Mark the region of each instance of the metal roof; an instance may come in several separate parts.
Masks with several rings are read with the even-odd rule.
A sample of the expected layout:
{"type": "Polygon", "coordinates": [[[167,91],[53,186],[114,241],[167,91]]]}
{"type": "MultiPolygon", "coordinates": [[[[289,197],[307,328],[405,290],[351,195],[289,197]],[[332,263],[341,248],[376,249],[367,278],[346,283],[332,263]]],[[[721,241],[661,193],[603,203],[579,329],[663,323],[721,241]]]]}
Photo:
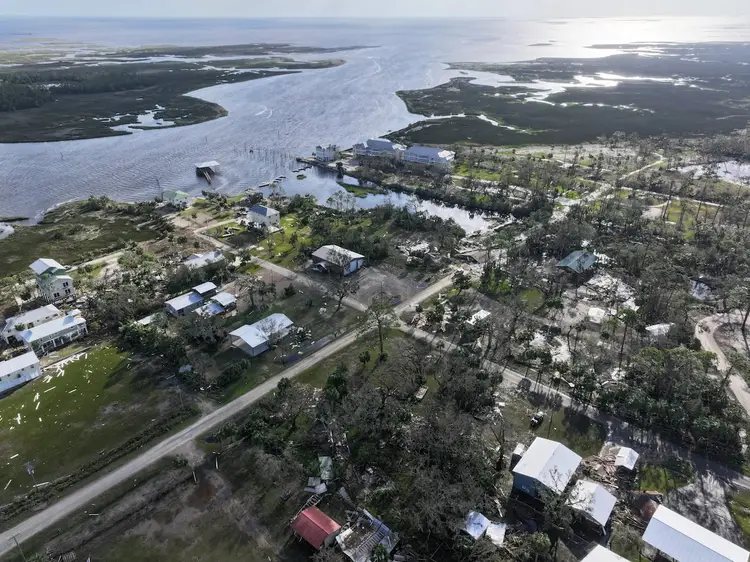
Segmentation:
{"type": "Polygon", "coordinates": [[[237,300],[235,296],[229,293],[225,292],[220,292],[210,299],[225,308],[237,302],[237,300]]]}
{"type": "Polygon", "coordinates": [[[633,470],[637,462],[639,455],[636,451],[630,448],[624,447],[620,447],[615,459],[615,467],[620,467],[621,466],[629,470],[633,470]]]}
{"type": "Polygon", "coordinates": [[[202,316],[211,317],[216,316],[225,312],[224,307],[220,304],[212,301],[198,308],[195,312],[202,316]]]}
{"type": "Polygon", "coordinates": [[[193,254],[186,259],[183,263],[188,269],[199,269],[213,263],[217,263],[226,259],[221,251],[217,250],[217,251],[205,253],[199,253],[193,254]]]}
{"type": "Polygon", "coordinates": [[[455,153],[450,151],[439,148],[419,145],[415,145],[406,149],[406,153],[428,158],[451,160],[455,157],[455,153]]]}
{"type": "Polygon", "coordinates": [[[253,348],[254,348],[268,341],[270,336],[277,332],[285,330],[291,327],[293,323],[286,315],[279,313],[275,313],[251,325],[245,325],[230,333],[229,335],[240,339],[253,348]]]}
{"type": "Polygon", "coordinates": [[[86,324],[86,320],[80,316],[65,315],[66,316],[52,320],[49,322],[36,326],[21,333],[20,336],[26,343],[31,343],[40,339],[66,331],[73,327],[86,324]]]}
{"type": "Polygon", "coordinates": [[[9,375],[29,366],[40,363],[33,350],[28,352],[8,360],[0,362],[0,377],[9,375]]]}
{"type": "Polygon", "coordinates": [[[147,316],[137,321],[136,323],[141,325],[146,326],[150,325],[156,317],[156,313],[151,315],[147,316]]]}
{"type": "Polygon", "coordinates": [[[580,562],[628,562],[626,559],[600,545],[596,545],[595,548],[580,562]]]}
{"type": "Polygon", "coordinates": [[[261,205],[256,205],[258,206],[253,206],[250,210],[251,213],[257,214],[263,216],[271,216],[280,214],[278,210],[261,205]]]}
{"type": "Polygon", "coordinates": [[[192,288],[192,290],[200,295],[202,295],[206,293],[217,289],[217,286],[212,282],[206,282],[192,288]]]}
{"type": "Polygon", "coordinates": [[[368,139],[364,144],[368,149],[375,150],[394,150],[400,146],[388,140],[382,139],[368,139]]]}
{"type": "Polygon", "coordinates": [[[603,527],[605,526],[616,503],[616,498],[600,484],[588,481],[578,480],[574,486],[566,502],[566,504],[576,510],[584,513],[603,527]]]}
{"type": "Polygon", "coordinates": [[[578,250],[573,252],[556,264],[556,267],[566,267],[578,273],[582,273],[592,267],[597,262],[597,258],[594,254],[584,250],[578,250]]]}
{"type": "Polygon", "coordinates": [[[13,317],[8,318],[6,321],[4,330],[8,330],[16,326],[36,323],[37,321],[42,319],[62,315],[61,311],[55,306],[50,304],[42,307],[31,310],[13,317]]]}
{"type": "Polygon", "coordinates": [[[166,301],[165,304],[178,311],[188,308],[203,301],[201,295],[193,291],[192,291],[166,301]]]}
{"type": "Polygon", "coordinates": [[[341,259],[339,258],[347,258],[350,262],[359,259],[363,259],[364,256],[336,245],[324,245],[313,253],[313,257],[320,259],[333,264],[340,265],[341,259]]]}
{"type": "Polygon", "coordinates": [[[750,553],[742,548],[669,509],[661,505],[657,509],[649,523],[643,536],[644,541],[658,550],[680,562],[747,562],[750,553]]]}
{"type": "Polygon", "coordinates": [[[195,164],[195,167],[199,169],[208,168],[213,168],[219,166],[219,162],[215,161],[208,161],[204,162],[195,164]]]}
{"type": "Polygon", "coordinates": [[[514,473],[527,476],[536,480],[554,492],[561,493],[569,482],[581,461],[581,457],[560,443],[543,438],[537,437],[533,442],[514,469],[514,473]]]}
{"type": "Polygon", "coordinates": [[[482,537],[491,523],[489,519],[479,512],[470,511],[467,516],[463,530],[474,539],[477,540],[482,537]]]}
{"type": "Polygon", "coordinates": [[[321,547],[329,536],[339,530],[341,526],[317,507],[313,506],[306,509],[297,515],[291,524],[292,529],[307,542],[312,546],[317,549],[321,547]]]}
{"type": "Polygon", "coordinates": [[[36,275],[41,275],[50,269],[65,269],[60,263],[53,259],[45,258],[39,258],[29,266],[36,275]]]}

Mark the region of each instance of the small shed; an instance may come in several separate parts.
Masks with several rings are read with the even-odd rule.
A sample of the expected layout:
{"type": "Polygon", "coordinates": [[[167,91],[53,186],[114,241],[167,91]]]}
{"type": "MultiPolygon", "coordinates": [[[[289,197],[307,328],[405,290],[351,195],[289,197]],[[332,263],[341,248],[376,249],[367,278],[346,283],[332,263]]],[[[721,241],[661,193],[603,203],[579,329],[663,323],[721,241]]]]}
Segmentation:
{"type": "Polygon", "coordinates": [[[467,516],[464,526],[462,530],[465,532],[475,540],[479,539],[484,535],[490,524],[490,520],[480,513],[475,511],[470,511],[467,516]]]}
{"type": "Polygon", "coordinates": [[[565,503],[576,511],[583,514],[591,521],[595,523],[600,531],[604,533],[612,512],[616,503],[616,498],[606,489],[598,483],[583,480],[579,480],[573,487],[565,503]]]}
{"type": "Polygon", "coordinates": [[[331,545],[335,538],[341,530],[341,526],[317,507],[313,506],[300,512],[290,524],[295,534],[299,536],[316,549],[331,545]]]}
{"type": "Polygon", "coordinates": [[[650,340],[657,340],[666,337],[674,325],[673,323],[663,323],[648,326],[644,329],[648,332],[650,340]]]}
{"type": "Polygon", "coordinates": [[[593,253],[583,250],[578,250],[573,252],[556,264],[556,267],[565,269],[577,274],[581,274],[592,269],[597,262],[597,258],[593,253]]]}
{"type": "Polygon", "coordinates": [[[749,552],[692,521],[661,505],[657,509],[650,521],[642,538],[645,542],[664,554],[680,562],[748,562],[749,552]]]}
{"type": "Polygon", "coordinates": [[[628,562],[628,560],[600,545],[596,545],[594,548],[581,562],[628,562]]]}
{"type": "Polygon", "coordinates": [[[543,438],[537,437],[529,447],[513,470],[514,478],[513,487],[535,497],[540,495],[541,487],[553,493],[559,494],[564,491],[581,462],[581,457],[560,443],[543,438]]]}
{"type": "Polygon", "coordinates": [[[624,469],[630,471],[634,470],[640,455],[633,449],[626,447],[620,447],[615,458],[615,467],[624,469]]]}
{"type": "Polygon", "coordinates": [[[347,276],[359,270],[364,264],[365,260],[364,256],[336,245],[327,245],[321,247],[312,254],[313,262],[316,264],[324,263],[327,269],[343,276],[347,276]]]}
{"type": "Polygon", "coordinates": [[[479,323],[488,318],[492,314],[488,311],[484,310],[479,310],[470,317],[465,323],[470,326],[475,326],[479,323]]]}
{"type": "Polygon", "coordinates": [[[261,205],[257,205],[249,209],[247,216],[250,222],[259,224],[265,226],[269,226],[280,227],[280,214],[278,210],[261,205]]]}

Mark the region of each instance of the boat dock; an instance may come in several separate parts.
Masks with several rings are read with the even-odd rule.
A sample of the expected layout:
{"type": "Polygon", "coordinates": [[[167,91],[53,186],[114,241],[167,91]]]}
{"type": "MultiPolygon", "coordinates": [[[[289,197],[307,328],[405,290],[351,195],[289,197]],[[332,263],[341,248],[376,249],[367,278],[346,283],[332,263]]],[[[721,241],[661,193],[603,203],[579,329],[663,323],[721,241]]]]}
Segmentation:
{"type": "Polygon", "coordinates": [[[211,184],[213,176],[219,174],[220,170],[220,166],[219,162],[215,161],[206,161],[208,162],[199,163],[195,165],[196,173],[197,176],[205,178],[208,183],[211,184]]]}

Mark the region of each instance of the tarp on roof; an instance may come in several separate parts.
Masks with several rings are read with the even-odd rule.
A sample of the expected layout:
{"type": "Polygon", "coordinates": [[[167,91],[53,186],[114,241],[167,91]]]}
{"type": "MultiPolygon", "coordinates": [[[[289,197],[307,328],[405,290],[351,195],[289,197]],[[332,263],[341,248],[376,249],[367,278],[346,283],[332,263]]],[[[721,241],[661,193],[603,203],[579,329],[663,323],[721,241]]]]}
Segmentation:
{"type": "Polygon", "coordinates": [[[538,481],[554,492],[561,493],[565,488],[580,464],[581,457],[560,443],[543,438],[537,437],[520,460],[513,470],[514,473],[526,476],[538,481]]]}
{"type": "Polygon", "coordinates": [[[662,505],[657,509],[649,523],[642,538],[648,544],[665,554],[681,562],[747,562],[750,552],[740,547],[662,505]]]}
{"type": "Polygon", "coordinates": [[[629,470],[633,470],[634,469],[640,455],[634,450],[630,448],[624,447],[620,447],[615,459],[615,467],[620,467],[621,466],[629,470]]]}
{"type": "Polygon", "coordinates": [[[0,362],[0,377],[6,376],[22,369],[40,363],[34,352],[31,351],[5,361],[0,362]]]}
{"type": "Polygon", "coordinates": [[[578,480],[574,486],[566,502],[566,504],[576,510],[584,513],[604,528],[611,514],[616,502],[616,497],[598,483],[582,480],[578,480]]]}
{"type": "Polygon", "coordinates": [[[483,514],[474,511],[470,511],[467,516],[463,530],[474,539],[477,540],[484,534],[491,522],[483,514]]]}
{"type": "Polygon", "coordinates": [[[60,263],[53,259],[47,258],[39,258],[29,266],[36,275],[41,275],[50,269],[65,269],[60,263]]]}
{"type": "Polygon", "coordinates": [[[556,267],[564,267],[576,272],[581,273],[591,268],[596,263],[597,259],[594,254],[584,250],[578,250],[573,252],[556,264],[556,267]]]}
{"type": "Polygon", "coordinates": [[[338,265],[341,265],[342,257],[350,262],[355,260],[364,258],[364,256],[336,245],[324,245],[313,253],[313,257],[317,258],[324,261],[338,265]]]}
{"type": "Polygon", "coordinates": [[[314,506],[308,508],[303,511],[292,521],[291,526],[296,533],[312,546],[317,549],[323,545],[328,537],[339,530],[341,526],[318,508],[314,506]]]}
{"type": "Polygon", "coordinates": [[[595,548],[580,562],[628,562],[626,559],[600,545],[596,545],[595,548]]]}

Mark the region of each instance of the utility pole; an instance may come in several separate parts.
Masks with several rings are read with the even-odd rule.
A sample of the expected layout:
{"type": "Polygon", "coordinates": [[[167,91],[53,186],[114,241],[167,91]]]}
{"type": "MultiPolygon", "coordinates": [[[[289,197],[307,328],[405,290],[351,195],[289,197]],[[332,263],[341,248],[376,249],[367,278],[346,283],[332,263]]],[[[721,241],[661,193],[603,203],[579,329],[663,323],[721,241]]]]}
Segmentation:
{"type": "Polygon", "coordinates": [[[17,540],[16,535],[13,535],[13,540],[15,544],[15,545],[19,551],[24,562],[28,562],[23,551],[20,545],[17,540]]]}

